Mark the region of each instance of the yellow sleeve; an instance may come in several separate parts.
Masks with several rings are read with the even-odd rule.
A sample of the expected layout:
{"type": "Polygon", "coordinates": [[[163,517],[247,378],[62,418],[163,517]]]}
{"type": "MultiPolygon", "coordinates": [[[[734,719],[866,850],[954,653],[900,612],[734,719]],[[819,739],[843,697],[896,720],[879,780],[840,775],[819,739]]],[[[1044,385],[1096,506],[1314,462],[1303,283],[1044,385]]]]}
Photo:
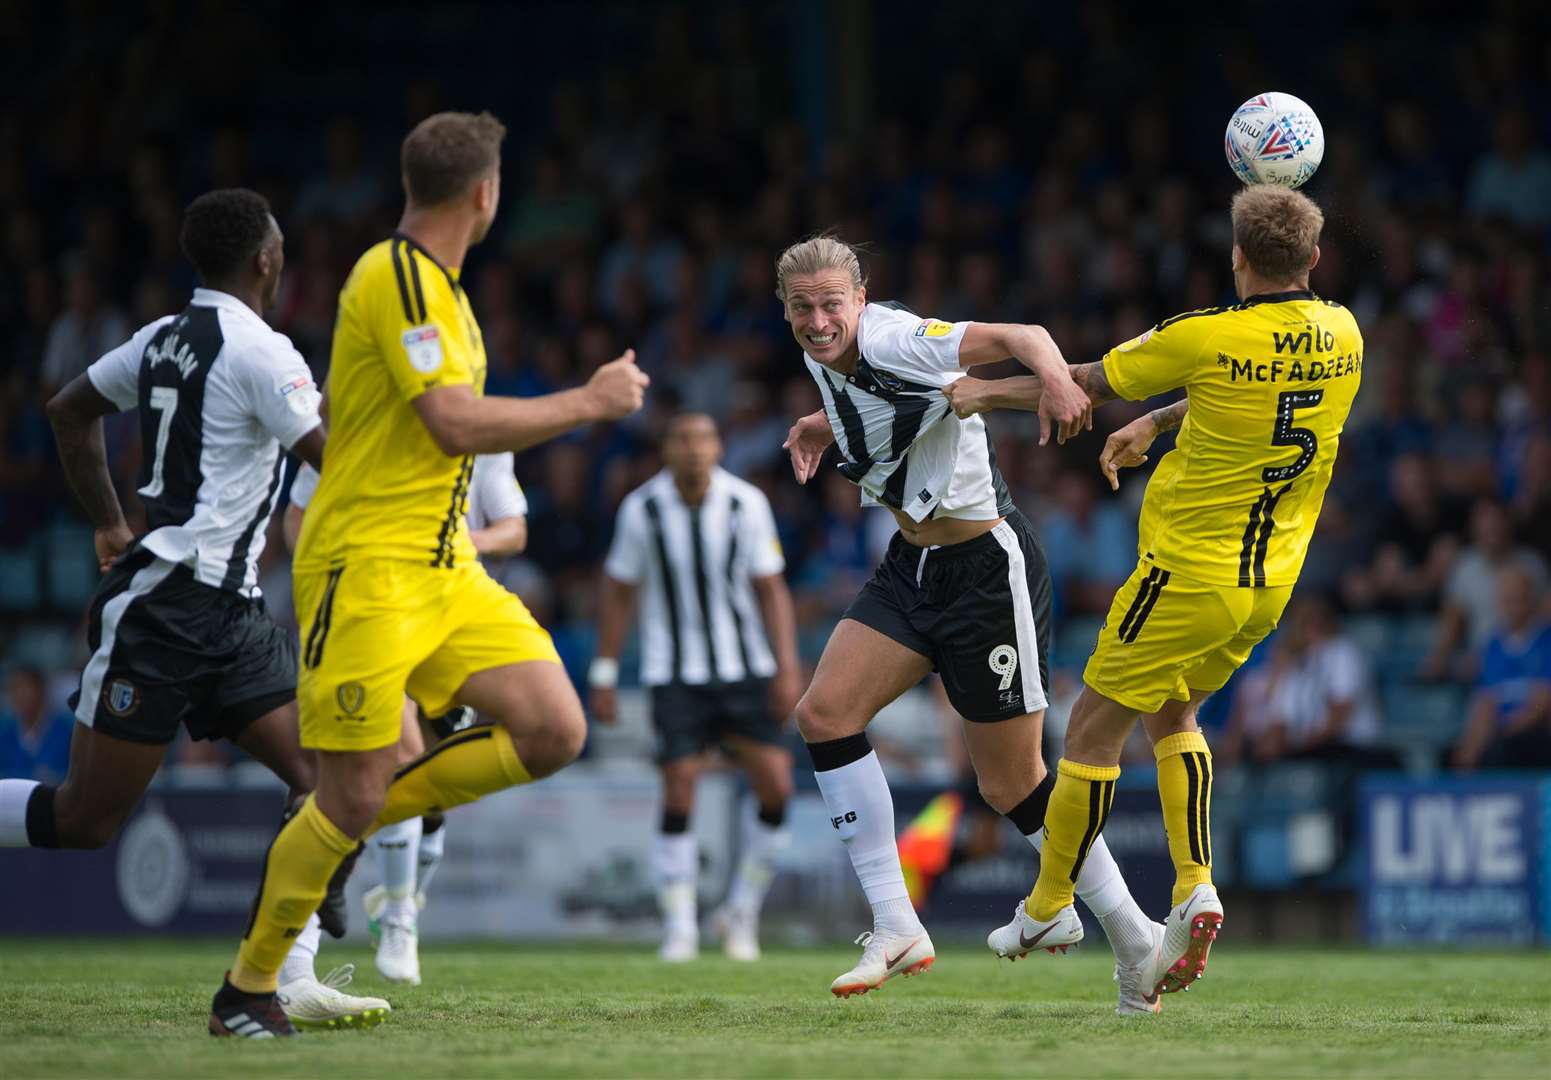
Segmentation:
{"type": "Polygon", "coordinates": [[[473,384],[474,371],[457,296],[442,271],[398,240],[387,246],[387,257],[374,272],[371,290],[370,331],[395,386],[407,402],[430,389],[441,386],[473,384]]]}
{"type": "Polygon", "coordinates": [[[1137,401],[1187,385],[1193,380],[1212,336],[1213,320],[1207,316],[1217,313],[1215,309],[1204,312],[1191,312],[1165,320],[1152,329],[1110,350],[1103,359],[1105,377],[1112,389],[1123,399],[1137,401]]]}

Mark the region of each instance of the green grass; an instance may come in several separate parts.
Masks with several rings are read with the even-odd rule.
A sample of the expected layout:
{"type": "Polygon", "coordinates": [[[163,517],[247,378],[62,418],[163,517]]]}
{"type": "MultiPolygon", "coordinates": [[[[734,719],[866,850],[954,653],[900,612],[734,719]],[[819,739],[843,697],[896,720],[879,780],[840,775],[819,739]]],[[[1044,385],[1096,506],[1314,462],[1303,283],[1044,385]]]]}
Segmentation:
{"type": "MultiPolygon", "coordinates": [[[[282,1043],[210,1039],[204,1032],[208,999],[231,952],[226,943],[0,940],[0,1077],[69,1076],[153,1077],[304,1076],[398,1080],[423,1076],[831,1076],[869,1080],[893,1076],[1270,1077],[1551,1077],[1551,960],[1546,953],[1392,953],[1245,949],[1227,940],[1192,993],[1171,995],[1160,1018],[1116,1018],[1107,949],[1010,965],[970,948],[945,949],[932,973],[850,1001],[831,1000],[826,984],[856,953],[849,949],[774,952],[757,967],[737,966],[708,951],[699,963],[670,970],[639,949],[555,948],[492,944],[424,947],[425,987],[385,992],[397,1011],[375,1031],[315,1034],[282,1043]]],[[[365,949],[325,947],[321,967],[354,960],[361,992],[384,992],[365,949]]]]}

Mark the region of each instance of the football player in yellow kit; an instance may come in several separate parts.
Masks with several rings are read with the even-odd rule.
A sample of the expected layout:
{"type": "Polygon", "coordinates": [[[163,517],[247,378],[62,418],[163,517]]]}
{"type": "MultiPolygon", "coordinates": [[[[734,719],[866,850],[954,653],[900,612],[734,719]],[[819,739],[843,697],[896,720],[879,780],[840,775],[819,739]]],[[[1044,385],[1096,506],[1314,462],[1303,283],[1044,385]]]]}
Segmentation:
{"type": "MultiPolygon", "coordinates": [[[[1143,463],[1157,434],[1179,427],[1177,447],[1162,459],[1148,484],[1139,522],[1139,565],[1117,594],[1084,673],[1085,689],[1073,710],[1050,804],[1038,883],[1012,923],[990,936],[1020,935],[1058,945],[1080,941],[1083,931],[1072,906],[1073,884],[1113,802],[1121,748],[1139,713],[1154,747],[1165,826],[1176,872],[1172,911],[1158,939],[1150,969],[1151,998],[1188,987],[1202,973],[1222,920],[1222,907],[1211,881],[1211,754],[1195,720],[1199,702],[1221,687],[1277,623],[1301,569],[1335,463],[1338,441],[1362,375],[1362,338],[1351,312],[1310,292],[1309,273],[1318,260],[1322,212],[1304,194],[1273,186],[1253,186],[1232,201],[1233,269],[1239,304],[1179,314],[1071,373],[1095,405],[1118,398],[1139,400],[1182,387],[1189,396],[1110,435],[1100,462],[1113,487],[1117,468],[1143,463]]],[[[995,407],[1037,408],[1041,389],[1036,376],[989,382],[966,377],[944,389],[961,416],[995,407]]]]}
{"type": "Polygon", "coordinates": [[[524,449],[591,422],[618,419],[640,408],[647,380],[630,352],[597,370],[585,386],[531,399],[484,397],[485,345],[459,273],[468,250],[488,233],[499,201],[502,124],[489,114],[440,113],[423,120],[404,140],[400,159],[407,204],[397,232],[362,255],[341,291],[327,386],[331,435],[318,489],[306,515],[292,565],[303,652],[298,688],[302,745],[320,752],[317,790],[280,833],[268,852],[260,895],[230,974],[212,1003],[211,1034],[261,1037],[294,1034],[274,999],[277,974],[289,943],[315,910],[334,868],[372,830],[547,776],[575,760],[585,738],[585,714],[548,635],[518,598],[489,577],[479,563],[465,518],[475,455],[524,449]],[[458,733],[399,769],[396,755],[405,692],[433,717],[465,704],[489,721],[458,733]]]}

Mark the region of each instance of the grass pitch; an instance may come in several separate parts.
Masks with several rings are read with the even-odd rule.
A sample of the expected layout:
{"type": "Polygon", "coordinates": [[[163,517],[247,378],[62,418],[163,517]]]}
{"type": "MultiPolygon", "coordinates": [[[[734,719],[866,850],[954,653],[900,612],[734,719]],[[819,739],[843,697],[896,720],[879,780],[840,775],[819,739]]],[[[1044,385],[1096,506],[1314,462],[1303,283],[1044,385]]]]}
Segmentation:
{"type": "Polygon", "coordinates": [[[313,1034],[282,1043],[211,1039],[204,1033],[208,1001],[232,952],[227,942],[0,940],[0,1077],[131,1077],[320,1076],[348,1078],[603,1076],[818,1077],[958,1076],[1203,1077],[1551,1077],[1551,957],[1544,952],[1476,953],[1256,950],[1225,938],[1193,992],[1169,996],[1160,1018],[1116,1018],[1108,952],[1101,944],[1067,956],[1008,965],[973,947],[945,948],[932,972],[850,1001],[832,1000],[826,985],[855,958],[855,949],[773,952],[759,966],[738,966],[707,950],[698,963],[670,969],[637,949],[428,944],[422,951],[425,987],[385,990],[364,948],[325,946],[319,968],[354,961],[359,992],[388,996],[397,1011],[375,1031],[313,1034]]]}

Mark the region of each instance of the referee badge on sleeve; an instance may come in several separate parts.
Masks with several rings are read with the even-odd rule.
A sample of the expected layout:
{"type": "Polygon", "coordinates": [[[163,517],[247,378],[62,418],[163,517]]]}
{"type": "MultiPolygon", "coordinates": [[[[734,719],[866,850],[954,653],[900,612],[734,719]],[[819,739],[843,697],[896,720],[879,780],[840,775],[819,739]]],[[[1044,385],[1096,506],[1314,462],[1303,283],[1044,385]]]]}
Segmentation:
{"type": "Polygon", "coordinates": [[[417,371],[428,374],[434,372],[440,368],[443,362],[443,353],[438,329],[433,325],[423,325],[406,329],[401,338],[411,367],[417,371]]]}

